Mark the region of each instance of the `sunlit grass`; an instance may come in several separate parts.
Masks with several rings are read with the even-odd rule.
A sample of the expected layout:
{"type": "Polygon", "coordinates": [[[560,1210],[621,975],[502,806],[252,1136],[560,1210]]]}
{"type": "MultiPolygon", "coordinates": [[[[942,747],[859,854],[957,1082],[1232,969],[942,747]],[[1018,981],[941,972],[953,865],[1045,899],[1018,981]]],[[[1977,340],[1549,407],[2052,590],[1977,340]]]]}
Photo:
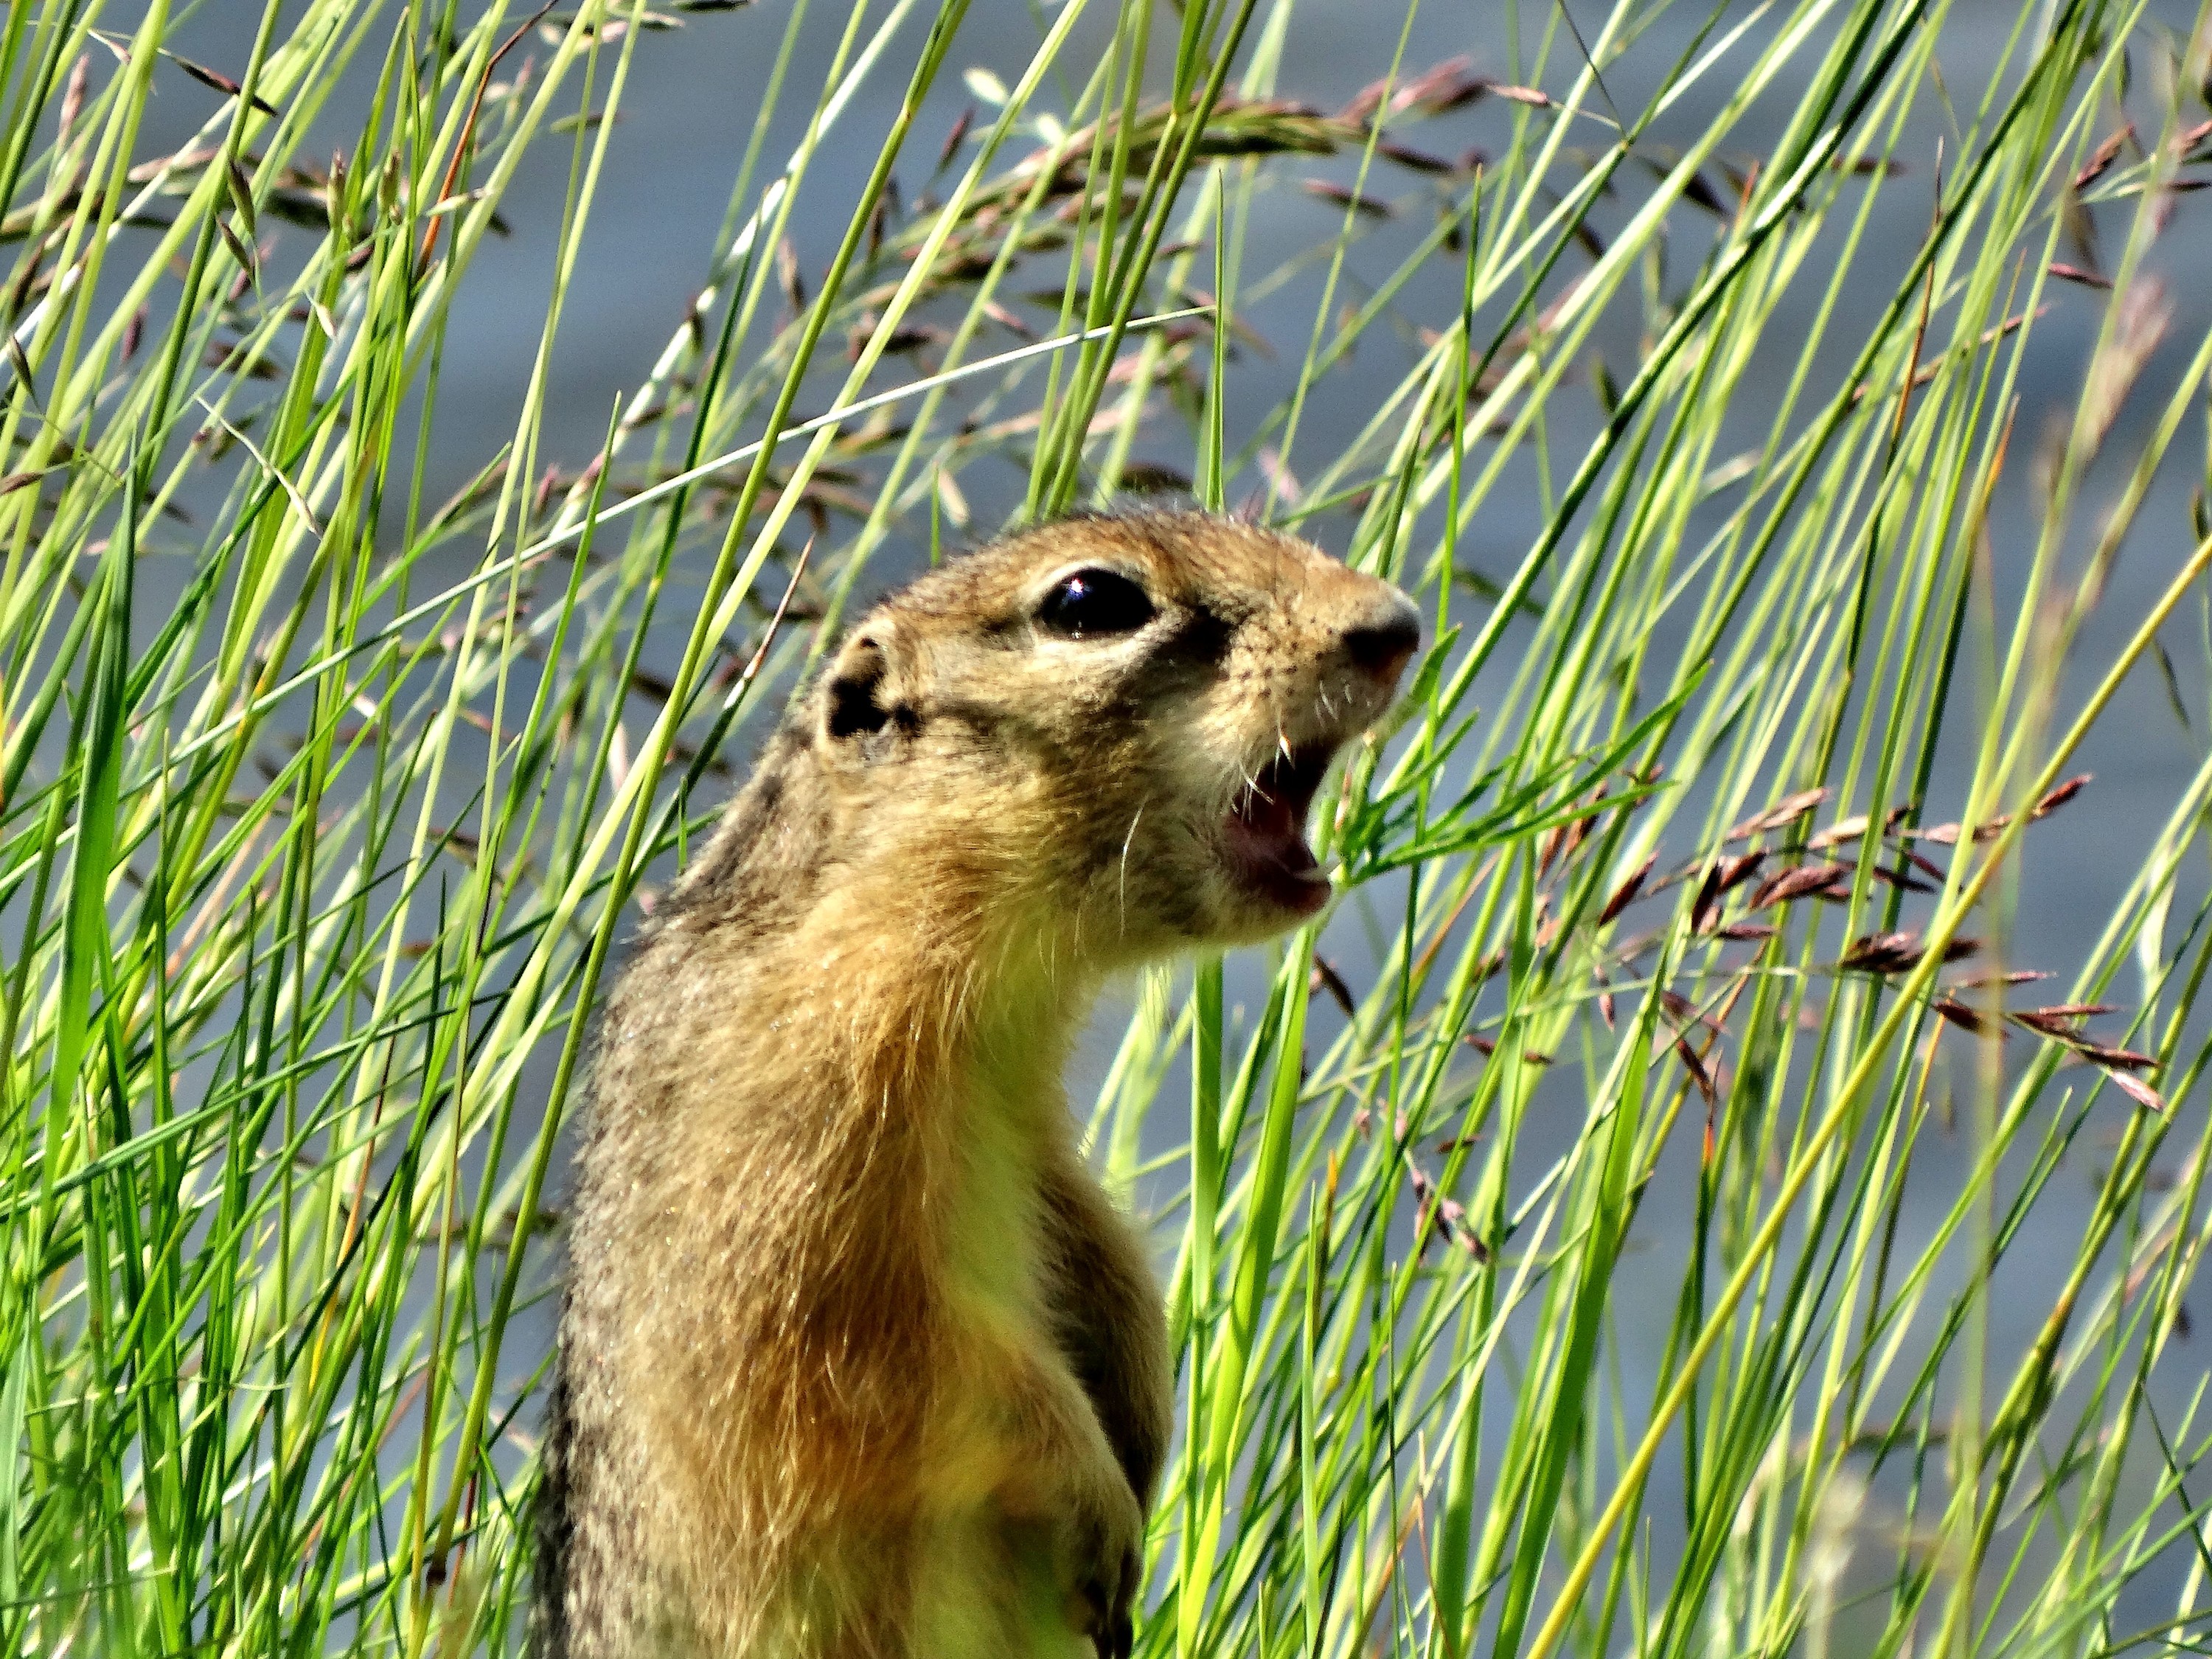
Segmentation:
{"type": "Polygon", "coordinates": [[[246,62],[193,64],[167,9],[42,0],[0,24],[9,399],[0,420],[0,908],[9,948],[0,986],[0,1651],[100,1655],[512,1650],[521,1642],[546,1299],[558,1292],[559,1126],[585,1092],[590,1010],[623,940],[842,617],[898,572],[1028,514],[1161,483],[1304,532],[1417,593],[1436,630],[1395,725],[1316,811],[1353,891],[1330,924],[1269,952],[1145,980],[1095,1107],[1095,1155],[1157,1220],[1181,1352],[1184,1442],[1156,1516],[1145,1655],[2097,1654],[2194,1646],[2206,1603],[2204,1366],[2182,1342],[2206,1222],[2203,832],[2212,764],[2142,799],[2126,896],[2063,962],[2010,959],[2023,847],[2071,797],[2078,751],[2130,676],[2203,700],[2208,340],[2177,332],[2158,262],[2207,175],[2205,21],[2110,3],[2031,4],[1984,63],[1949,9],[1876,0],[1501,9],[1481,63],[1414,61],[1404,14],[1374,15],[1348,106],[1310,108],[1288,71],[1310,9],[1279,3],[853,6],[825,58],[805,7],[268,4],[246,62]],[[775,64],[697,300],[580,456],[546,438],[550,389],[618,118],[653,52],[737,49],[775,64]],[[541,343],[503,438],[449,432],[440,393],[470,355],[453,308],[526,165],[567,167],[541,343]],[[2063,300],[2095,325],[2072,407],[2022,398],[2063,300]],[[205,106],[191,144],[156,155],[138,132],[153,94],[205,106]],[[2115,617],[2108,581],[2122,547],[2159,573],[2148,610],[2115,617]],[[980,72],[975,33],[1024,27],[1036,46],[1018,76],[980,72]],[[478,471],[443,503],[428,482],[457,443],[478,471]],[[1264,253],[1293,201],[1312,239],[1285,263],[1264,253]]]}

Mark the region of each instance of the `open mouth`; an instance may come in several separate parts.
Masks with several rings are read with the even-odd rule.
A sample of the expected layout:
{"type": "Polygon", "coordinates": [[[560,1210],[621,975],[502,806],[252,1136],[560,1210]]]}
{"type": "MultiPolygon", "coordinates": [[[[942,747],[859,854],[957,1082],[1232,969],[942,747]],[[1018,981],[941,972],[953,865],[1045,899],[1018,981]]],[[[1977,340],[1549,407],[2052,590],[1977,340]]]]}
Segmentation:
{"type": "Polygon", "coordinates": [[[1335,744],[1323,743],[1279,752],[1237,795],[1224,827],[1229,865],[1246,885],[1299,916],[1311,915],[1326,904],[1333,888],[1306,841],[1306,816],[1334,756],[1335,744]]]}

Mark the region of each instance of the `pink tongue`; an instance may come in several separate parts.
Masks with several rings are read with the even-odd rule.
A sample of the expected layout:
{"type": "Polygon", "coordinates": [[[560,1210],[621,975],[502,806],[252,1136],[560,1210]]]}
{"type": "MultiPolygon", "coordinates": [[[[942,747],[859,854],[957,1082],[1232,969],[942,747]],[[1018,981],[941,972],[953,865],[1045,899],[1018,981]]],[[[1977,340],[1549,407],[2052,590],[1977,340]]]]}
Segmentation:
{"type": "Polygon", "coordinates": [[[1289,872],[1301,874],[1318,868],[1318,861],[1303,837],[1293,832],[1286,832],[1274,845],[1273,859],[1281,867],[1289,872]]]}
{"type": "Polygon", "coordinates": [[[1318,863],[1286,805],[1261,800],[1254,802],[1249,813],[1232,815],[1227,826],[1231,848],[1251,880],[1278,902],[1299,914],[1311,914],[1327,902],[1332,884],[1318,872],[1318,863]]]}
{"type": "Polygon", "coordinates": [[[1312,868],[1316,861],[1304,842],[1297,820],[1285,799],[1255,798],[1244,818],[1256,848],[1267,847],[1275,860],[1291,870],[1312,868]]]}

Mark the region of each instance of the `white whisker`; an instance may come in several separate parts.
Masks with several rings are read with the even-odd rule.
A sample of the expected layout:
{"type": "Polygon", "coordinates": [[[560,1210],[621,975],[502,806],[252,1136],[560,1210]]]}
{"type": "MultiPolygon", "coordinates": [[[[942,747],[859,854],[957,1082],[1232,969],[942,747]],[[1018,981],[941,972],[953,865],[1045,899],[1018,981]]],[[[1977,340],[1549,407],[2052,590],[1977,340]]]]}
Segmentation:
{"type": "Polygon", "coordinates": [[[1119,863],[1119,878],[1117,901],[1121,914],[1122,933],[1127,936],[1127,887],[1129,857],[1133,839],[1147,804],[1140,802],[1129,826],[1121,847],[1119,863]]]}

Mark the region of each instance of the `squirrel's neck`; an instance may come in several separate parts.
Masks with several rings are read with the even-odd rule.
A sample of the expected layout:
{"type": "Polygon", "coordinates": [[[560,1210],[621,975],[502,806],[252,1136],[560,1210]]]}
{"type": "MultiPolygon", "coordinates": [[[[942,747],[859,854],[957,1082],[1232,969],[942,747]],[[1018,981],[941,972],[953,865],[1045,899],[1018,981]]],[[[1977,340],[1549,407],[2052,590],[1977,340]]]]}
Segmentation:
{"type": "Polygon", "coordinates": [[[1060,1073],[1096,988],[1096,972],[1081,961],[1049,915],[1025,914],[1015,884],[950,846],[848,872],[823,891],[777,953],[808,1042],[818,1043],[863,1097],[859,1104],[903,1115],[959,1105],[985,1111],[1061,1113],[1060,1073]]]}
{"type": "Polygon", "coordinates": [[[896,880],[850,870],[831,884],[766,963],[764,1006],[777,1010],[756,1076],[776,1078],[775,1097],[757,1103],[783,1127],[775,1139],[801,1154],[816,1218],[809,1230],[829,1259],[859,1264],[882,1281],[858,1301],[872,1308],[897,1285],[909,1296],[951,1295],[1006,1310],[1031,1303],[1040,1183],[1073,1133],[1060,1076],[1093,991],[1092,976],[1056,946],[1048,927],[1009,925],[1005,906],[978,901],[972,874],[948,857],[927,868],[906,860],[896,880]]]}

